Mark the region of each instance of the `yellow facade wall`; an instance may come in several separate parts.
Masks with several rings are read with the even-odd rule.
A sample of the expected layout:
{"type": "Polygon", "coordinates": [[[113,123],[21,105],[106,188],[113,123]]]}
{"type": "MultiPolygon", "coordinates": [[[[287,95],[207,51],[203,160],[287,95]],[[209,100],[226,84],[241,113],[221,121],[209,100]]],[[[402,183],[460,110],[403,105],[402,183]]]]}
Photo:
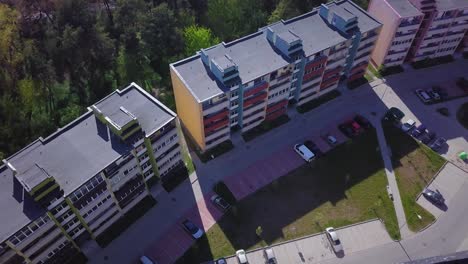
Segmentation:
{"type": "Polygon", "coordinates": [[[189,133],[191,137],[202,151],[206,149],[205,141],[203,121],[203,113],[201,104],[199,103],[189,90],[184,84],[180,77],[176,72],[172,66],[171,66],[170,70],[172,83],[176,104],[177,114],[182,123],[185,128],[189,133]]]}

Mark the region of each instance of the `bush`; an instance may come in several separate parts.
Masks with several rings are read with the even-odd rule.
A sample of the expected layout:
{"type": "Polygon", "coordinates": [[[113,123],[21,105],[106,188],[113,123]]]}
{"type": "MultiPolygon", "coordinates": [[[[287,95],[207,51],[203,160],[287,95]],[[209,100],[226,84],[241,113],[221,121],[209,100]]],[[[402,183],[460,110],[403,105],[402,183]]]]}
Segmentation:
{"type": "Polygon", "coordinates": [[[197,150],[196,151],[197,156],[198,156],[203,163],[205,163],[212,159],[212,156],[216,158],[217,157],[229,151],[234,148],[234,145],[233,145],[231,140],[227,140],[210,149],[202,153],[197,150]]]}
{"type": "Polygon", "coordinates": [[[98,245],[104,248],[112,241],[116,238],[123,232],[132,224],[138,220],[141,217],[151,208],[157,203],[155,199],[151,196],[147,196],[144,198],[113,224],[101,234],[97,238],[96,236],[96,241],[98,245]]]}
{"type": "Polygon", "coordinates": [[[442,64],[450,63],[450,62],[454,61],[454,60],[453,56],[449,55],[446,56],[445,56],[434,58],[427,58],[420,61],[414,62],[412,64],[413,68],[418,69],[426,68],[431,67],[442,64]]]}
{"type": "Polygon", "coordinates": [[[361,86],[369,82],[368,81],[365,77],[364,77],[362,77],[358,79],[352,81],[347,84],[348,89],[352,90],[361,86]]]}
{"type": "Polygon", "coordinates": [[[404,72],[404,68],[402,66],[398,65],[399,66],[393,66],[389,67],[381,66],[378,70],[381,76],[386,76],[399,73],[404,72]]]}
{"type": "Polygon", "coordinates": [[[248,142],[261,135],[264,134],[269,131],[290,121],[290,118],[285,114],[275,119],[270,121],[266,121],[262,122],[258,127],[253,128],[242,135],[244,140],[248,142]]]}
{"type": "Polygon", "coordinates": [[[340,96],[341,94],[338,90],[334,90],[332,91],[327,93],[319,97],[304,104],[299,106],[296,108],[299,113],[304,113],[309,111],[320,106],[321,105],[336,98],[340,96]]]}
{"type": "Polygon", "coordinates": [[[220,196],[226,200],[229,204],[233,205],[237,203],[237,200],[233,194],[227,186],[223,181],[219,181],[213,188],[213,191],[220,196]]]}
{"type": "Polygon", "coordinates": [[[440,108],[438,108],[437,111],[438,112],[442,115],[445,116],[449,116],[450,114],[448,108],[444,107],[440,108]]]}
{"type": "Polygon", "coordinates": [[[172,191],[174,189],[186,179],[189,177],[189,173],[184,163],[182,163],[176,168],[172,169],[170,173],[163,178],[168,180],[163,180],[162,184],[165,190],[168,192],[172,191]]]}
{"type": "Polygon", "coordinates": [[[464,126],[467,130],[468,128],[468,103],[465,103],[458,109],[457,114],[457,119],[463,127],[464,126]]]}

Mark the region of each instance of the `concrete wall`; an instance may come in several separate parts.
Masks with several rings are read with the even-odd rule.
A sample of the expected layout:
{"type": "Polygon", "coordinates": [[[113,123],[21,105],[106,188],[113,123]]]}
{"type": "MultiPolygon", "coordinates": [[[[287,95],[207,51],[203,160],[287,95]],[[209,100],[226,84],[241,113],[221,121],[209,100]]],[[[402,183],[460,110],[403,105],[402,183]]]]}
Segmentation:
{"type": "Polygon", "coordinates": [[[383,25],[381,30],[373,52],[371,55],[372,61],[379,67],[384,61],[389,48],[394,38],[395,33],[399,25],[401,17],[397,14],[395,10],[384,0],[372,0],[369,4],[368,11],[371,15],[378,19],[383,25]]]}
{"type": "Polygon", "coordinates": [[[183,125],[191,138],[196,142],[199,147],[203,150],[205,149],[205,139],[203,123],[203,113],[201,104],[200,104],[185,85],[173,68],[172,65],[170,69],[173,89],[176,103],[177,113],[183,125]]]}

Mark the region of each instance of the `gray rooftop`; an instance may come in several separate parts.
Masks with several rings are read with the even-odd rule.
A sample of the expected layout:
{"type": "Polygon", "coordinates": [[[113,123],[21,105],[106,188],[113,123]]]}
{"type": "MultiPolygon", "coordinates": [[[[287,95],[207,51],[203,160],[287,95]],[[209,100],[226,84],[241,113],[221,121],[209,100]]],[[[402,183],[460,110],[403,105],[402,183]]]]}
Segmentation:
{"type": "MultiPolygon", "coordinates": [[[[86,113],[66,126],[60,129],[55,133],[44,139],[40,138],[6,160],[18,171],[16,177],[27,187],[32,188],[49,176],[54,178],[64,192],[65,197],[88,180],[100,172],[113,162],[122,156],[128,154],[133,147],[123,141],[111,132],[108,127],[95,117],[91,110],[86,113]]],[[[116,91],[96,104],[102,112],[121,122],[125,122],[125,117],[129,114],[121,115],[126,111],[136,116],[142,128],[148,133],[158,128],[174,118],[175,114],[135,84],[133,84],[121,91],[116,91]]]]}
{"type": "MultiPolygon", "coordinates": [[[[249,82],[273,71],[281,68],[289,64],[286,58],[273,48],[266,38],[265,31],[267,27],[273,28],[276,33],[287,39],[293,39],[295,34],[302,40],[303,48],[306,56],[312,55],[331,46],[338,44],[347,39],[335,29],[330,27],[320,16],[316,8],[310,12],[295,18],[285,21],[281,21],[261,29],[257,32],[229,43],[222,43],[210,48],[203,50],[208,54],[209,58],[217,60],[227,54],[231,57],[234,62],[238,67],[240,77],[243,83],[249,82]]],[[[224,92],[223,87],[209,71],[201,60],[200,55],[195,56],[182,60],[171,65],[171,66],[179,76],[197,100],[201,102],[219,94],[224,92]]],[[[347,1],[339,1],[327,4],[328,6],[335,5],[349,13],[358,18],[358,26],[362,32],[374,29],[380,27],[380,23],[354,4],[347,1]]]]}
{"type": "Polygon", "coordinates": [[[65,127],[45,139],[39,139],[11,157],[6,160],[17,170],[17,177],[27,186],[33,188],[38,181],[32,176],[37,175],[41,176],[46,174],[31,173],[31,171],[38,172],[37,168],[41,168],[44,173],[53,177],[60,186],[66,196],[88,180],[97,174],[114,161],[131,150],[131,147],[122,141],[109,130],[107,126],[100,121],[94,116],[93,112],[90,111],[85,114],[65,127]]]}
{"type": "Polygon", "coordinates": [[[40,207],[23,189],[22,185],[14,178],[12,171],[5,166],[0,166],[0,207],[2,218],[1,217],[0,234],[0,242],[5,240],[17,231],[32,221],[45,214],[45,210],[40,207]]]}
{"type": "Polygon", "coordinates": [[[468,8],[468,0],[436,0],[436,4],[438,12],[439,11],[443,11],[457,9],[464,9],[468,8]]]}
{"type": "Polygon", "coordinates": [[[96,107],[106,116],[118,124],[125,124],[132,120],[132,115],[136,117],[140,125],[147,135],[151,134],[156,130],[171,120],[175,118],[176,114],[170,110],[135,84],[134,83],[121,91],[117,90],[94,105],[96,107]]]}
{"type": "Polygon", "coordinates": [[[402,18],[411,17],[423,15],[424,14],[420,11],[412,4],[407,0],[387,0],[388,3],[402,18]]]}

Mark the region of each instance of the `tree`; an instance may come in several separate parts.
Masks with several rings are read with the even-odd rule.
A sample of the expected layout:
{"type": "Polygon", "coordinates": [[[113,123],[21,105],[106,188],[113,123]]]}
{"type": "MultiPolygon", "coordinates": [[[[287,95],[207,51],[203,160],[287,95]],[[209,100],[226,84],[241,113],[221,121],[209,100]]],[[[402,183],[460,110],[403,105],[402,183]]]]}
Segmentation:
{"type": "Polygon", "coordinates": [[[213,35],[210,29],[196,25],[192,25],[184,29],[183,33],[185,46],[184,52],[186,56],[190,56],[194,54],[201,49],[209,47],[214,45],[220,42],[218,38],[213,35]]]}
{"type": "Polygon", "coordinates": [[[291,0],[280,0],[280,1],[274,10],[271,14],[268,19],[268,23],[273,23],[282,19],[287,19],[296,16],[300,14],[299,10],[296,9],[291,0]]]}

